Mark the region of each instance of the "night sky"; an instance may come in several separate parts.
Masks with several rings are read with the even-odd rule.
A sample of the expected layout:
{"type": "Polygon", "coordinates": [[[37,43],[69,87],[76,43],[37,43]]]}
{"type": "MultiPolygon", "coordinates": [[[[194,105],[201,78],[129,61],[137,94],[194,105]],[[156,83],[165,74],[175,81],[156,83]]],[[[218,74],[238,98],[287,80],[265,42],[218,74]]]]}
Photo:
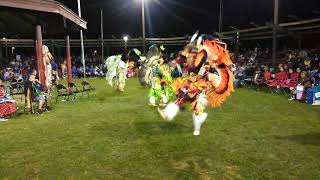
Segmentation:
{"type": "MultiPolygon", "coordinates": [[[[148,37],[167,36],[182,36],[187,34],[191,34],[198,29],[204,33],[211,33],[218,30],[219,4],[219,0],[146,0],[146,28],[148,37]]],[[[104,28],[105,38],[111,38],[111,34],[119,38],[126,33],[132,37],[137,37],[141,36],[141,0],[82,0],[82,9],[83,17],[88,23],[88,29],[85,33],[86,38],[95,38],[100,36],[100,9],[103,9],[104,21],[104,28]]],[[[224,0],[224,31],[233,30],[228,27],[233,26],[239,28],[245,28],[252,27],[249,22],[253,22],[258,25],[265,25],[266,22],[271,22],[273,18],[273,0],[224,0]]],[[[287,16],[291,14],[295,15],[300,19],[306,19],[320,17],[320,14],[312,13],[313,9],[320,11],[320,0],[280,0],[280,22],[296,21],[294,19],[287,16]]],[[[77,13],[77,0],[58,0],[77,13]]]]}
{"type": "MultiPolygon", "coordinates": [[[[218,31],[219,7],[219,0],[146,0],[146,33],[147,37],[170,37],[190,35],[199,29],[201,33],[213,33],[218,31]]],[[[105,38],[122,38],[123,35],[128,35],[132,38],[137,38],[142,36],[141,14],[141,0],[81,0],[83,17],[88,23],[88,29],[84,31],[85,38],[100,38],[100,10],[103,9],[104,23],[104,32],[105,38]]],[[[15,38],[34,38],[35,24],[41,24],[43,28],[43,38],[63,38],[65,33],[61,16],[56,14],[16,9],[12,8],[0,7],[0,37],[15,38]]],[[[223,32],[233,30],[228,26],[232,26],[240,29],[253,27],[249,22],[253,22],[257,25],[262,26],[273,20],[273,5],[274,0],[224,0],[223,32]]],[[[287,22],[320,17],[320,0],[279,0],[280,4],[280,22],[287,22]],[[295,15],[297,18],[289,18],[288,15],[295,15]],[[314,13],[311,11],[318,11],[319,13],[314,13]]],[[[58,0],[77,13],[77,0],[58,0]]],[[[79,38],[79,31],[75,28],[68,28],[70,31],[71,38],[79,38]]]]}

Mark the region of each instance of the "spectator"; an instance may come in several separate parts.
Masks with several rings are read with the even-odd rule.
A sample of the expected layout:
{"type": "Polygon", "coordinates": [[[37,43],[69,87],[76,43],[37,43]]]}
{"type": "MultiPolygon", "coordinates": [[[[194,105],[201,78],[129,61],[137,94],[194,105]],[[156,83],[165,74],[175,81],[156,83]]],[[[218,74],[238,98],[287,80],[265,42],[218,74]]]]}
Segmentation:
{"type": "Polygon", "coordinates": [[[291,98],[288,100],[295,100],[293,99],[302,100],[304,99],[306,94],[306,90],[312,86],[312,82],[311,81],[308,77],[307,72],[303,71],[300,74],[299,80],[298,81],[298,85],[296,87],[292,89],[291,94],[291,98]]]}
{"type": "Polygon", "coordinates": [[[7,93],[1,80],[0,81],[0,122],[3,121],[7,121],[6,117],[10,116],[15,113],[16,113],[17,109],[17,106],[15,102],[7,93]]]}
{"type": "Polygon", "coordinates": [[[61,65],[61,69],[62,77],[65,78],[66,78],[67,72],[66,62],[65,61],[62,63],[61,63],[60,67],[61,65]]]}
{"type": "Polygon", "coordinates": [[[314,92],[313,91],[314,95],[313,96],[314,100],[312,105],[320,105],[320,76],[317,77],[319,78],[315,81],[314,92]]]}
{"type": "MultiPolygon", "coordinates": [[[[25,87],[25,95],[27,102],[28,108],[31,109],[32,103],[34,101],[38,102],[38,112],[39,114],[43,114],[44,111],[47,110],[46,104],[46,100],[47,98],[45,94],[43,86],[40,83],[38,79],[36,79],[37,73],[36,69],[35,71],[34,69],[31,74],[29,76],[26,82],[25,87]]],[[[30,113],[35,113],[33,112],[32,112],[30,113]]]]}
{"type": "Polygon", "coordinates": [[[239,66],[235,72],[235,79],[234,83],[235,87],[238,87],[244,84],[244,80],[246,76],[245,70],[246,70],[245,66],[241,66],[241,67],[239,66]]]}
{"type": "Polygon", "coordinates": [[[75,66],[73,66],[72,69],[72,75],[73,77],[77,77],[78,75],[77,67],[75,66]]]}
{"type": "Polygon", "coordinates": [[[311,61],[309,57],[307,57],[304,61],[304,67],[307,71],[308,70],[311,68],[311,61]]]}
{"type": "Polygon", "coordinates": [[[51,61],[52,69],[52,73],[54,80],[55,83],[55,80],[59,80],[58,71],[58,64],[53,60],[51,61]]]}
{"type": "Polygon", "coordinates": [[[77,68],[77,72],[79,79],[81,76],[82,78],[84,74],[84,70],[82,66],[81,66],[77,68]]]}

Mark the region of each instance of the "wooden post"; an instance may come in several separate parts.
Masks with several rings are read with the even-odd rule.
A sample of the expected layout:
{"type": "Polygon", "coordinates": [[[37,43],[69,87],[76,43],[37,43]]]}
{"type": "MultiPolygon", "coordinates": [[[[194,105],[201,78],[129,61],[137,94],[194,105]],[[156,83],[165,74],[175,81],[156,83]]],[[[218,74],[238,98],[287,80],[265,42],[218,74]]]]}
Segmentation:
{"type": "Polygon", "coordinates": [[[273,40],[272,45],[273,43],[272,50],[272,64],[275,69],[276,64],[277,52],[277,39],[278,23],[279,6],[279,0],[274,0],[274,14],[273,31],[273,40]]]}
{"type": "Polygon", "coordinates": [[[66,34],[65,41],[66,39],[66,58],[67,74],[67,82],[70,83],[73,81],[72,78],[72,65],[71,61],[70,48],[70,40],[68,31],[67,26],[67,22],[65,18],[63,18],[64,22],[64,26],[66,34]]]}
{"type": "Polygon", "coordinates": [[[45,82],[45,78],[44,65],[43,60],[42,43],[42,34],[41,27],[42,26],[38,25],[36,27],[36,44],[37,62],[37,70],[39,78],[40,83],[45,87],[46,87],[45,82]]]}
{"type": "Polygon", "coordinates": [[[67,73],[67,82],[70,83],[72,82],[72,70],[70,50],[70,42],[69,35],[66,35],[66,57],[67,73]]]}

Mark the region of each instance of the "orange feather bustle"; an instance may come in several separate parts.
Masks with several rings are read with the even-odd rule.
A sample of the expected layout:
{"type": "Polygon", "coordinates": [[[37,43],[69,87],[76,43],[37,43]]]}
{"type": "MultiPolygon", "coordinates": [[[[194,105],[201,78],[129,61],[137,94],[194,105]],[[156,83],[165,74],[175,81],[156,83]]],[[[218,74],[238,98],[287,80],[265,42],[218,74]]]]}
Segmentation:
{"type": "MultiPolygon", "coordinates": [[[[234,76],[230,69],[229,70],[229,66],[233,64],[227,50],[224,48],[220,46],[220,42],[216,41],[205,41],[204,44],[210,52],[210,56],[216,56],[218,57],[217,62],[217,64],[224,64],[223,68],[219,68],[220,75],[221,81],[218,86],[214,87],[214,91],[211,92],[207,94],[208,100],[208,104],[212,106],[213,107],[217,107],[221,105],[226,99],[234,90],[233,84],[234,76]]],[[[213,57],[208,57],[209,61],[213,57]]]]}
{"type": "MultiPolygon", "coordinates": [[[[215,107],[219,107],[234,90],[233,84],[234,76],[232,72],[228,67],[233,64],[226,48],[221,46],[222,43],[218,41],[211,41],[205,40],[202,47],[203,50],[199,52],[195,59],[193,63],[194,66],[197,67],[202,63],[205,57],[209,63],[209,64],[213,64],[222,65],[217,67],[219,74],[219,84],[215,84],[214,80],[210,81],[204,81],[203,79],[199,79],[195,82],[192,82],[192,86],[199,87],[199,89],[213,89],[206,93],[208,101],[208,105],[215,107]]],[[[171,84],[177,95],[182,87],[183,89],[186,82],[192,78],[190,76],[185,78],[178,78],[171,84]]],[[[191,103],[191,109],[194,109],[197,103],[197,99],[191,103]]]]}

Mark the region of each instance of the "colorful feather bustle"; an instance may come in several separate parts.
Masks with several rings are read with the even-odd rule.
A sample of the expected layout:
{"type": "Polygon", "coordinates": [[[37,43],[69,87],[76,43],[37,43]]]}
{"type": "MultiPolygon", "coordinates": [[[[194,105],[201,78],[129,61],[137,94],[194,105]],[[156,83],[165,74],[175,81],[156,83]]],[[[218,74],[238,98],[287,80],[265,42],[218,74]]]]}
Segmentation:
{"type": "MultiPolygon", "coordinates": [[[[210,69],[210,65],[216,64],[216,73],[209,73],[207,79],[203,80],[199,74],[196,78],[194,73],[187,77],[182,78],[178,78],[171,84],[176,93],[179,94],[182,89],[187,89],[190,91],[194,91],[189,87],[198,88],[199,92],[204,91],[202,90],[211,89],[206,94],[209,105],[213,107],[217,107],[221,105],[226,99],[234,90],[233,84],[234,76],[229,66],[233,64],[231,60],[227,50],[221,46],[221,42],[217,41],[204,41],[203,45],[199,48],[201,49],[197,55],[193,62],[193,72],[199,72],[202,67],[206,67],[206,69],[210,69]],[[187,83],[190,86],[185,87],[187,83]],[[210,64],[208,65],[205,66],[205,64],[210,64]]],[[[197,99],[191,103],[191,108],[194,109],[197,103],[197,99]]]]}
{"type": "Polygon", "coordinates": [[[234,80],[233,73],[229,70],[225,70],[225,72],[221,74],[222,78],[221,78],[222,80],[221,85],[212,92],[211,92],[207,94],[208,100],[209,105],[210,105],[213,107],[218,107],[225,101],[227,97],[231,95],[231,94],[234,90],[233,83],[233,78],[234,80]]]}
{"type": "MultiPolygon", "coordinates": [[[[208,98],[208,103],[213,107],[217,107],[221,105],[226,99],[234,90],[233,84],[234,76],[232,72],[229,67],[229,66],[233,64],[229,55],[228,51],[220,45],[220,42],[214,41],[205,41],[203,45],[208,47],[206,49],[210,51],[208,54],[212,56],[214,56],[218,57],[216,62],[219,66],[218,69],[220,77],[220,81],[219,85],[214,87],[214,91],[207,94],[208,98]]],[[[208,57],[208,59],[212,60],[212,57],[208,57]]]]}

